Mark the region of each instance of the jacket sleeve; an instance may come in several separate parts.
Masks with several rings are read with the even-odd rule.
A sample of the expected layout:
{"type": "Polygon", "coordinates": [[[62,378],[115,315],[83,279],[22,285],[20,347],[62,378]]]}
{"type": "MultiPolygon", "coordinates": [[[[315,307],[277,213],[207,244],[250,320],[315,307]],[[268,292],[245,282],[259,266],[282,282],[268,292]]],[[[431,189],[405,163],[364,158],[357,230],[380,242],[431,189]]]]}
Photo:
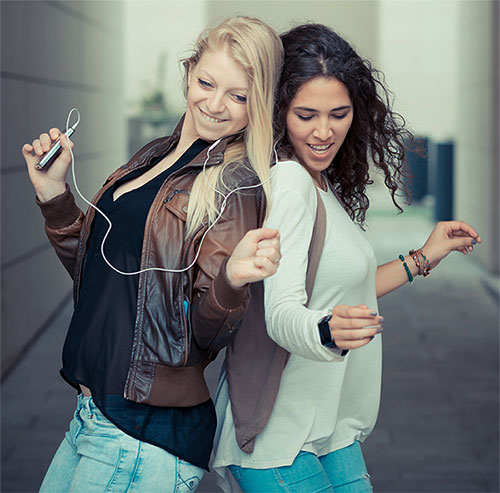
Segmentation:
{"type": "Polygon", "coordinates": [[[264,211],[262,195],[260,191],[246,191],[233,194],[229,200],[224,214],[214,227],[210,230],[204,239],[196,266],[197,270],[194,283],[191,316],[191,321],[194,338],[199,348],[210,351],[218,351],[230,342],[236,331],[248,305],[249,299],[249,285],[238,288],[232,287],[226,275],[226,263],[237,244],[249,230],[261,227],[264,215],[264,211]]]}
{"type": "Polygon", "coordinates": [[[46,202],[41,202],[36,197],[36,202],[40,208],[45,220],[45,230],[49,240],[62,263],[73,279],[79,239],[84,217],[83,213],[76,204],[73,196],[69,189],[68,185],[66,185],[66,191],[50,200],[46,202]]]}

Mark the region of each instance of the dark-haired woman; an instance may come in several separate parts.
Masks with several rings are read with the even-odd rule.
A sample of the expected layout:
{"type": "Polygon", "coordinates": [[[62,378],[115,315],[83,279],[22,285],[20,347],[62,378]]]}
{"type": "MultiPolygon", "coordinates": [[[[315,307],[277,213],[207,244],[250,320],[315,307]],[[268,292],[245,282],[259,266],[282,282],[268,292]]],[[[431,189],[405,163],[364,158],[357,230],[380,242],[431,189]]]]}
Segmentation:
{"type": "MultiPolygon", "coordinates": [[[[422,247],[400,256],[395,251],[395,260],[377,267],[374,251],[361,232],[369,202],[366,193],[370,166],[381,173],[397,208],[396,194],[402,185],[404,158],[404,139],[410,136],[401,118],[391,111],[386,92],[368,61],[362,59],[347,42],[326,26],[309,24],[297,27],[282,36],[285,58],[278,94],[276,122],[279,150],[282,158],[273,171],[273,203],[267,225],[280,230],[283,256],[277,274],[265,282],[265,305],[267,334],[279,350],[248,353],[249,367],[269,367],[267,379],[262,381],[262,392],[246,398],[245,406],[255,411],[246,415],[237,397],[239,388],[251,388],[251,380],[230,359],[221,382],[217,403],[220,430],[214,466],[230,483],[221,484],[227,490],[240,488],[246,492],[368,492],[372,489],[360,446],[374,428],[379,406],[381,379],[381,338],[383,318],[378,312],[377,299],[422,274],[425,278],[453,249],[467,254],[481,239],[473,228],[460,221],[438,223],[422,247]],[[312,291],[306,294],[306,280],[310,270],[308,254],[319,201],[323,204],[326,216],[325,237],[312,291]],[[268,381],[279,381],[276,393],[269,391],[268,381]],[[280,349],[289,352],[289,358],[281,358],[280,349]],[[277,373],[277,359],[284,363],[277,373]]],[[[246,336],[242,331],[234,341],[237,350],[238,338],[246,336]]]]}

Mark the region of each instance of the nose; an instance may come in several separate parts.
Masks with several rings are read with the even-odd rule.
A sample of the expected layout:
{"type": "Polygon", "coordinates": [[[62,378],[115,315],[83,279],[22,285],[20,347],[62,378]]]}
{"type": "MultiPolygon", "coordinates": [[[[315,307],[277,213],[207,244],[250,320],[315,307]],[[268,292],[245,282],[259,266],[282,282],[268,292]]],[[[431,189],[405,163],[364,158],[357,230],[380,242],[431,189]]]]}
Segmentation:
{"type": "Polygon", "coordinates": [[[218,91],[214,91],[211,95],[207,100],[207,109],[211,114],[215,116],[215,114],[220,113],[225,110],[224,98],[224,94],[218,91]]]}
{"type": "Polygon", "coordinates": [[[313,136],[321,141],[325,141],[329,139],[333,134],[333,129],[328,119],[319,119],[313,131],[313,136]]]}

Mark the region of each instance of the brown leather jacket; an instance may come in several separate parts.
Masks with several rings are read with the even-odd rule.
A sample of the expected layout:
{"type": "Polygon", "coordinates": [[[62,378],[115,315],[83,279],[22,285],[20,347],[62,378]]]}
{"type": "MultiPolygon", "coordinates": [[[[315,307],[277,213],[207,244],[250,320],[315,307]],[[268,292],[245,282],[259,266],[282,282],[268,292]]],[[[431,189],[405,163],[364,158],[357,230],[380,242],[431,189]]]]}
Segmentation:
{"type": "MultiPolygon", "coordinates": [[[[257,188],[236,192],[230,198],[222,217],[206,236],[194,267],[183,273],[170,273],[151,271],[140,274],[133,346],[124,396],[132,401],[161,406],[193,406],[209,399],[209,391],[203,376],[203,370],[211,356],[231,341],[247,308],[250,296],[248,286],[238,289],[232,288],[225,274],[225,265],[234,248],[247,231],[261,226],[265,215],[265,202],[262,188],[257,188]],[[186,315],[185,302],[190,306],[186,315]]],[[[178,269],[188,266],[194,259],[201,238],[207,226],[202,224],[191,238],[185,239],[186,212],[192,186],[206,159],[206,149],[180,170],[174,173],[163,183],[150,208],[145,225],[140,270],[150,267],[178,269]]],[[[46,220],[45,228],[49,239],[61,261],[74,280],[74,301],[78,298],[87,242],[95,212],[93,208],[88,209],[86,216],[76,205],[68,187],[66,192],[45,203],[38,203],[46,220]]],[[[153,159],[166,155],[179,141],[182,119],[172,136],[155,140],[145,146],[126,164],[111,174],[94,198],[93,204],[118,180],[133,170],[146,165],[153,159]]],[[[258,178],[246,163],[230,166],[223,179],[230,189],[258,183],[258,178]]],[[[207,167],[222,163],[226,145],[235,137],[226,137],[210,153],[207,167]]]]}

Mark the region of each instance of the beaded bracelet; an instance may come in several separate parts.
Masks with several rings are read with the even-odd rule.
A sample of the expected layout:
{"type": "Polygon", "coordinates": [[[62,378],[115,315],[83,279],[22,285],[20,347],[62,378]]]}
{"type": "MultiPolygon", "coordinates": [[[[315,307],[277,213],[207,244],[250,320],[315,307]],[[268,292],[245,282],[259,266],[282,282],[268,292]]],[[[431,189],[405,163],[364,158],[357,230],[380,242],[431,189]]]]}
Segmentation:
{"type": "Polygon", "coordinates": [[[430,275],[430,272],[432,268],[430,263],[426,256],[424,254],[422,250],[423,249],[420,249],[416,251],[422,256],[423,260],[423,270],[422,274],[424,278],[430,275]]]}
{"type": "Polygon", "coordinates": [[[417,271],[418,275],[422,275],[423,271],[421,269],[421,264],[419,260],[419,256],[417,252],[413,249],[409,251],[409,255],[411,256],[414,261],[417,268],[417,271]]]}
{"type": "Polygon", "coordinates": [[[400,256],[399,254],[399,258],[403,263],[403,265],[406,271],[408,278],[410,284],[413,284],[414,279],[408,266],[405,260],[405,257],[401,254],[400,256]]]}

